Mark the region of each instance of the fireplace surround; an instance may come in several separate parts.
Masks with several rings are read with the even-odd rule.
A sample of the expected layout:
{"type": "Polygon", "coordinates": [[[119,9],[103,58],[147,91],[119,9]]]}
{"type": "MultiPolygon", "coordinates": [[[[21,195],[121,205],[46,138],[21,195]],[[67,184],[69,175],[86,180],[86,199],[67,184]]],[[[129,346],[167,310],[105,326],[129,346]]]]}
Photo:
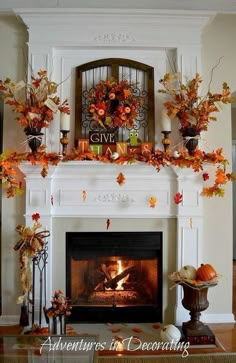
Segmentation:
{"type": "Polygon", "coordinates": [[[169,300],[174,298],[175,292],[170,295],[168,277],[168,273],[179,268],[185,264],[199,265],[201,258],[200,254],[202,239],[202,200],[200,196],[202,185],[201,178],[188,169],[183,170],[173,167],[162,168],[159,173],[152,167],[139,162],[134,165],[110,165],[92,161],[69,161],[50,168],[47,178],[42,179],[40,175],[40,167],[30,165],[26,163],[20,166],[26,177],[26,224],[31,224],[31,215],[37,211],[41,216],[41,222],[51,233],[48,243],[47,294],[49,300],[54,289],[60,288],[65,291],[66,287],[66,232],[104,232],[108,235],[112,232],[135,232],[139,233],[147,231],[163,232],[163,313],[171,309],[177,323],[188,320],[188,312],[184,310],[181,303],[182,293],[180,289],[176,289],[177,297],[177,304],[169,304],[169,300]],[[165,226],[175,219],[176,232],[170,241],[170,233],[165,226]],[[174,204],[173,197],[177,191],[186,196],[181,204],[174,204]],[[120,171],[126,176],[126,183],[121,187],[116,182],[116,178],[120,171]],[[156,208],[150,208],[149,199],[153,194],[157,197],[157,203],[156,208]],[[108,231],[106,222],[109,217],[111,223],[108,231]],[[83,199],[83,190],[86,190],[87,198],[83,199]]]}
{"type": "Polygon", "coordinates": [[[66,295],[71,297],[73,307],[70,321],[74,323],[83,322],[146,322],[157,321],[162,322],[162,233],[158,232],[66,232],[66,295]]]}

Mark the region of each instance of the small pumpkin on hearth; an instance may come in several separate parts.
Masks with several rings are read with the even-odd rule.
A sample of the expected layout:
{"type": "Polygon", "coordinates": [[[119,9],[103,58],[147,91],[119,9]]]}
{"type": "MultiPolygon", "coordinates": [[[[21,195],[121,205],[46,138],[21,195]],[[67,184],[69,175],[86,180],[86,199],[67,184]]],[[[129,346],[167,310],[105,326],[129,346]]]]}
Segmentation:
{"type": "Polygon", "coordinates": [[[160,334],[160,335],[162,342],[173,342],[171,341],[178,343],[181,337],[181,333],[179,329],[175,326],[172,324],[168,324],[170,325],[166,325],[161,329],[160,334]]]}
{"type": "Polygon", "coordinates": [[[203,281],[209,281],[217,277],[217,273],[213,266],[210,264],[201,264],[201,265],[197,270],[197,279],[203,281]]]}
{"type": "Polygon", "coordinates": [[[195,280],[197,275],[197,271],[195,267],[191,265],[187,265],[183,266],[179,271],[179,274],[182,279],[188,279],[195,280]]]}

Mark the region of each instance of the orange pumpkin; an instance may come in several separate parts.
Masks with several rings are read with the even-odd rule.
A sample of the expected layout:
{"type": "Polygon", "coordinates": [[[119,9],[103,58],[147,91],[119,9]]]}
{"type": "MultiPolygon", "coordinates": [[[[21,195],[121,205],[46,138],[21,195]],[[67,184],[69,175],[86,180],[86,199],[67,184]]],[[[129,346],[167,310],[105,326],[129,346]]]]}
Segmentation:
{"type": "Polygon", "coordinates": [[[209,281],[216,277],[217,275],[217,273],[212,265],[208,264],[201,264],[201,265],[197,270],[197,279],[203,281],[209,281]]]}

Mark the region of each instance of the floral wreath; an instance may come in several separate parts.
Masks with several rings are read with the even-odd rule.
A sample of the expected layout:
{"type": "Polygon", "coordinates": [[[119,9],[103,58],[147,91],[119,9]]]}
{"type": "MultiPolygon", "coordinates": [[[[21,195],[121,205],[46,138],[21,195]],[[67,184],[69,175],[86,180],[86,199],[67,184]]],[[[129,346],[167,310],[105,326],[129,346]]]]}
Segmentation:
{"type": "Polygon", "coordinates": [[[134,92],[134,85],[127,82],[127,80],[123,80],[119,83],[113,78],[106,81],[102,80],[87,94],[87,109],[93,120],[103,128],[125,127],[132,128],[136,117],[137,117],[137,110],[141,103],[141,99],[133,94],[134,92]]]}

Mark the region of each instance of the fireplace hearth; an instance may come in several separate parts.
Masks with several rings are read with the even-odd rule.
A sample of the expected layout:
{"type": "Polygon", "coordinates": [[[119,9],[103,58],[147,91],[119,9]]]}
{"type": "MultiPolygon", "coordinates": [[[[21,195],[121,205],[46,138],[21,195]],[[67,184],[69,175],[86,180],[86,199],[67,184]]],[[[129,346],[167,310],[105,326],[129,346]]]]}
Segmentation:
{"type": "Polygon", "coordinates": [[[66,294],[71,298],[73,307],[70,322],[123,322],[162,321],[162,232],[67,232],[66,237],[66,294]]]}

